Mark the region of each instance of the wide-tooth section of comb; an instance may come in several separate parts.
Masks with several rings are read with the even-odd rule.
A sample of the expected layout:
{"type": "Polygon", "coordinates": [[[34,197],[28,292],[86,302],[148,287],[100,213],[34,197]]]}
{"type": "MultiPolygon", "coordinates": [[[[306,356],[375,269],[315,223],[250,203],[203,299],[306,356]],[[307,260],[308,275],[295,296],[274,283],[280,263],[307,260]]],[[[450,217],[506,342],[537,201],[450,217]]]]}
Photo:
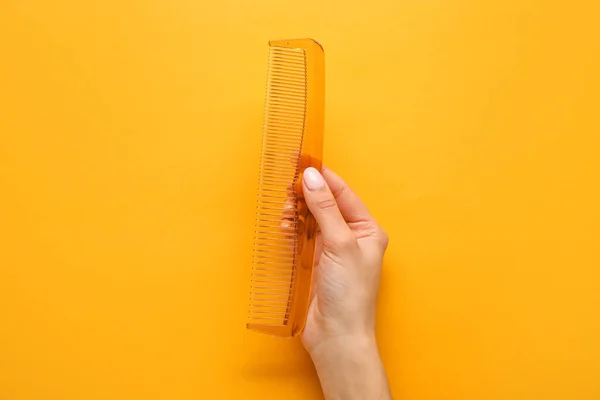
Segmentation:
{"type": "Polygon", "coordinates": [[[297,189],[297,183],[303,170],[310,165],[320,168],[322,141],[323,99],[324,77],[322,47],[310,39],[275,41],[270,43],[269,63],[257,208],[256,217],[248,328],[277,336],[294,336],[303,329],[308,306],[314,254],[316,225],[297,189]]]}
{"type": "Polygon", "coordinates": [[[299,176],[299,159],[301,152],[306,113],[307,89],[306,59],[304,50],[275,47],[270,47],[269,66],[263,134],[262,155],[259,178],[258,201],[255,226],[255,234],[250,302],[249,327],[269,333],[283,336],[289,328],[291,305],[291,298],[297,261],[298,232],[297,199],[293,190],[294,184],[299,176]]]}

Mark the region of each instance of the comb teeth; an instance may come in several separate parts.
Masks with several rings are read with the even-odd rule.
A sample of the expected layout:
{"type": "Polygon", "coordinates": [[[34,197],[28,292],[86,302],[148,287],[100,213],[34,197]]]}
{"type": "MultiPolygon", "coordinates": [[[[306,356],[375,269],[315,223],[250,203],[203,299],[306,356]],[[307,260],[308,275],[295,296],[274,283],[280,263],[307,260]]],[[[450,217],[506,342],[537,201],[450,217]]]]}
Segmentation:
{"type": "Polygon", "coordinates": [[[287,325],[290,313],[290,305],[296,270],[298,266],[298,228],[297,199],[293,189],[299,176],[300,156],[302,149],[306,120],[307,92],[307,77],[306,54],[303,49],[272,47],[270,49],[262,148],[262,159],[260,169],[253,258],[253,270],[251,282],[249,323],[265,326],[282,327],[287,325]]]}

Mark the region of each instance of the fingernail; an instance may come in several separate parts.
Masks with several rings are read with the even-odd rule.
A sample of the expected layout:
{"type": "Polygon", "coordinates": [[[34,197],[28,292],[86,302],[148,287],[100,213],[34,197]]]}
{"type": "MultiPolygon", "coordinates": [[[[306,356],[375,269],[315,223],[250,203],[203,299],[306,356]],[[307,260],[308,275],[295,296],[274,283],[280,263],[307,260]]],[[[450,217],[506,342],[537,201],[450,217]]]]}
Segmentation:
{"type": "Polygon", "coordinates": [[[306,168],[303,174],[303,180],[306,186],[310,191],[314,191],[319,190],[323,188],[325,184],[325,182],[321,174],[313,167],[308,167],[310,168],[306,168]]]}

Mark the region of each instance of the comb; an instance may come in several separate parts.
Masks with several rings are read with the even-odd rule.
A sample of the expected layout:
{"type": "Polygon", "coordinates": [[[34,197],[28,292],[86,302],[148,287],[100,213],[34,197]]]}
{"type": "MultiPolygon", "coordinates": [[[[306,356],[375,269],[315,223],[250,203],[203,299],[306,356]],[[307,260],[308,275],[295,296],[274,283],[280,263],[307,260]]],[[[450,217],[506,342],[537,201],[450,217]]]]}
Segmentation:
{"type": "Polygon", "coordinates": [[[282,337],[293,337],[303,330],[309,305],[315,250],[317,224],[307,207],[302,194],[302,173],[308,166],[321,170],[324,118],[324,54],[322,46],[312,39],[277,40],[269,42],[269,61],[262,143],[262,154],[259,177],[249,312],[247,329],[282,337]]]}

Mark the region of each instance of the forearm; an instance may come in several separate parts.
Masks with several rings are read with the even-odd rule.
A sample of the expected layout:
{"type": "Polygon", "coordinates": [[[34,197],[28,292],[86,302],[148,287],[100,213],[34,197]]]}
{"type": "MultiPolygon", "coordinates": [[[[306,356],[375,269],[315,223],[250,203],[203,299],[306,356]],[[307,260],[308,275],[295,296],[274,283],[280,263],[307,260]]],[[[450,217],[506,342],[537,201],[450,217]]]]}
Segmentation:
{"type": "Polygon", "coordinates": [[[384,368],[380,357],[375,339],[367,337],[355,338],[338,338],[328,343],[324,343],[311,353],[320,380],[326,400],[391,400],[392,397],[384,368]]]}

